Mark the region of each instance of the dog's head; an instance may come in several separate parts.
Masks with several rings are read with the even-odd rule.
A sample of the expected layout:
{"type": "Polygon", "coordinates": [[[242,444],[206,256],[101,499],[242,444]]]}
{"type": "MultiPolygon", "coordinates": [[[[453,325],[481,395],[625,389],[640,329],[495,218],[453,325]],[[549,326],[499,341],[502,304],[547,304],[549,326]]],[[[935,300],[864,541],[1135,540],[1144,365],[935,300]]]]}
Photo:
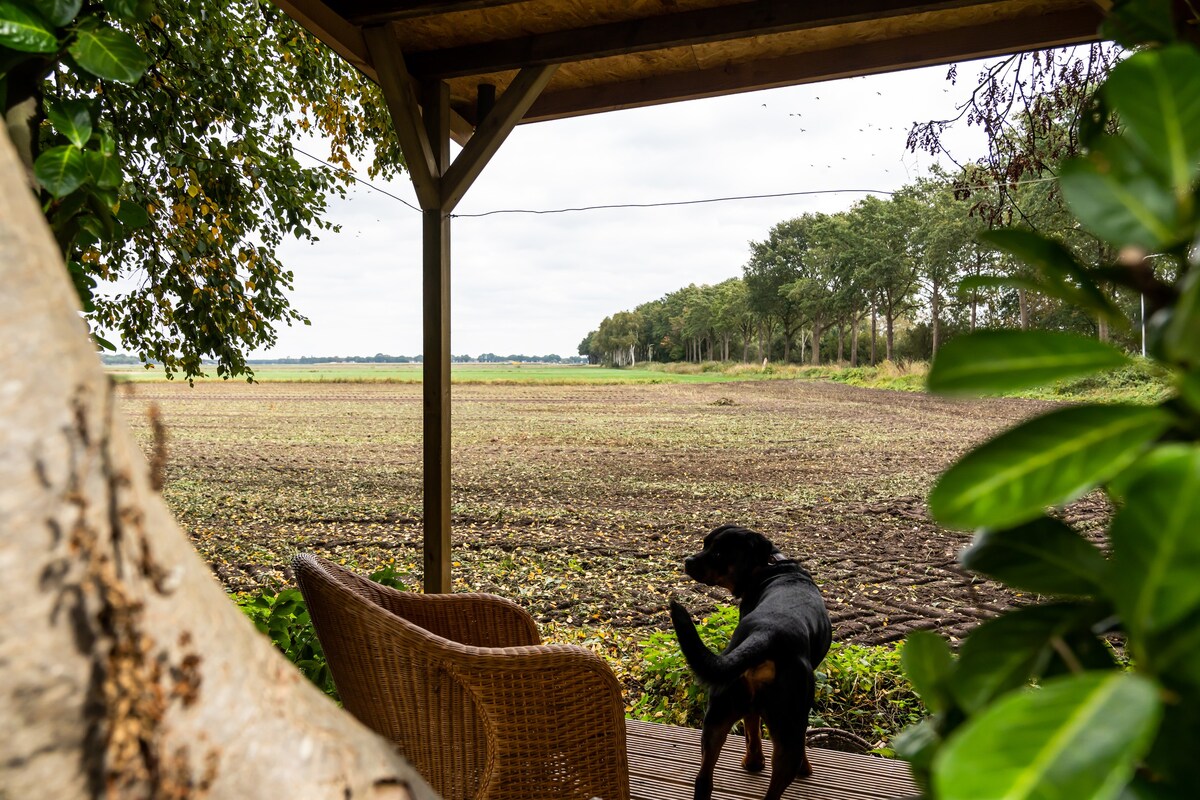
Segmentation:
{"type": "Polygon", "coordinates": [[[727,524],[714,529],[705,537],[702,552],[684,559],[684,570],[691,577],[701,583],[726,588],[736,597],[741,597],[748,588],[758,571],[771,565],[779,551],[764,535],[737,525],[727,524]]]}

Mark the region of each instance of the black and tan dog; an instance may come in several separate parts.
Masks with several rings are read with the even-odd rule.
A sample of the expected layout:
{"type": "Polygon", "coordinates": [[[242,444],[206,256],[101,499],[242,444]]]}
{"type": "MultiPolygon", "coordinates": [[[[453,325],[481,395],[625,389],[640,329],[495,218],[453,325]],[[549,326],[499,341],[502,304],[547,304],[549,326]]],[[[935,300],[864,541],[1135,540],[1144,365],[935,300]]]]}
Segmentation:
{"type": "Polygon", "coordinates": [[[831,642],[831,621],[818,589],[807,571],[783,554],[763,535],[737,525],[722,525],[706,535],[702,552],[685,560],[685,573],[703,584],[725,587],[740,601],[740,619],[729,644],[720,655],[705,647],[686,608],[672,600],[671,617],[683,654],[699,680],[711,688],[703,725],[701,767],[695,783],[694,800],[711,799],[715,763],[731,728],[740,718],[745,720],[746,750],[742,766],[751,773],[764,769],[760,722],[765,722],[774,746],[771,780],[764,800],[778,800],[794,779],[812,774],[805,752],[805,738],[815,691],[814,670],[827,653],[831,642]]]}

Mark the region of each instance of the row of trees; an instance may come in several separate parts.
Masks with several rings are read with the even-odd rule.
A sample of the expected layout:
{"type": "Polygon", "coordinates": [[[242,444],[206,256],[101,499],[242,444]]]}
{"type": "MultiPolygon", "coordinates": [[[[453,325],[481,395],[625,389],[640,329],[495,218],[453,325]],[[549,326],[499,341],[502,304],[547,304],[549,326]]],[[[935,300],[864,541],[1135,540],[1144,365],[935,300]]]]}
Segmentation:
{"type": "MultiPolygon", "coordinates": [[[[875,363],[881,358],[929,359],[949,337],[981,327],[1041,328],[1084,332],[1106,340],[1111,336],[1103,320],[1087,317],[1070,304],[1040,294],[1026,267],[978,242],[980,232],[1003,223],[991,212],[997,193],[989,174],[975,166],[951,174],[938,169],[886,198],[868,196],[838,214],[809,213],[774,225],[764,240],[752,242],[742,275],[715,285],[691,285],[607,318],[578,347],[592,362],[624,366],[643,360],[665,361],[740,360],[875,363]]],[[[1109,256],[1104,245],[1071,224],[1050,173],[1036,173],[1003,188],[1016,224],[1052,235],[1067,245],[1084,264],[1100,264],[1109,256]]],[[[1137,295],[1106,287],[1135,319],[1137,295]]]]}

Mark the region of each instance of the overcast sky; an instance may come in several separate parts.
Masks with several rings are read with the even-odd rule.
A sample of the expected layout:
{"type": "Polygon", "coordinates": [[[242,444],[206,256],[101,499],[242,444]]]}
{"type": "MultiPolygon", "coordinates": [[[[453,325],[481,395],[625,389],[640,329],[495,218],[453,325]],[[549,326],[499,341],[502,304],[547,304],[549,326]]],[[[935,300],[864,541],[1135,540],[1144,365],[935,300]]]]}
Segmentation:
{"type": "MultiPolygon", "coordinates": [[[[463,215],[506,209],[550,209],[607,204],[644,203],[775,193],[853,189],[893,190],[927,172],[930,158],[905,151],[906,134],[912,122],[949,117],[974,85],[980,64],[961,65],[957,88],[945,81],[946,66],[518,126],[455,211],[463,215]]],[[[452,351],[456,354],[576,354],[578,343],[606,317],[692,283],[716,283],[741,274],[750,241],[764,239],[773,224],[809,211],[833,212],[847,208],[864,194],[846,193],[665,208],[606,210],[560,214],[500,214],[452,221],[452,351]]],[[[277,347],[254,356],[417,354],[421,351],[420,215],[385,195],[358,186],[347,199],[333,201],[329,216],[343,227],[315,245],[287,244],[280,255],[295,274],[294,305],[313,325],[280,329],[277,347]]],[[[955,153],[970,156],[983,151],[978,131],[964,129],[955,135],[955,153]]],[[[400,179],[381,186],[417,205],[410,183],[400,179]]]]}

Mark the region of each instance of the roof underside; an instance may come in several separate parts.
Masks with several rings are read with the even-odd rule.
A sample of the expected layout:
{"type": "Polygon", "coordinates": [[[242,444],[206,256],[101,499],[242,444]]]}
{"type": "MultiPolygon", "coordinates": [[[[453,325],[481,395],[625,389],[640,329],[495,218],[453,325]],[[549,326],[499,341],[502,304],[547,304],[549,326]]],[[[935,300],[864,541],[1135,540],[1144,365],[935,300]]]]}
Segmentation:
{"type": "Polygon", "coordinates": [[[521,121],[529,122],[860,75],[1095,40],[1101,13],[1096,0],[643,0],[276,0],[277,4],[369,77],[376,78],[363,30],[383,25],[417,83],[444,80],[449,86],[457,139],[468,135],[478,118],[480,84],[491,84],[501,95],[522,67],[558,64],[558,69],[521,121]]]}

